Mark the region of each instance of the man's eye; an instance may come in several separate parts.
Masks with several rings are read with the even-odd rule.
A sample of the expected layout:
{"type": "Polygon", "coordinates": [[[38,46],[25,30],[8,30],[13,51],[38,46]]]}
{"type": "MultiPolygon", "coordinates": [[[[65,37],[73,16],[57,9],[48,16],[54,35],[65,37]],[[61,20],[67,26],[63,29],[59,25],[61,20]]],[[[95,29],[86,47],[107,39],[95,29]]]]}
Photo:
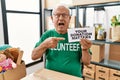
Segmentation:
{"type": "Polygon", "coordinates": [[[61,15],[58,14],[54,14],[55,17],[59,17],[61,15]]]}
{"type": "Polygon", "coordinates": [[[65,17],[69,16],[66,14],[61,15],[64,17],[65,17]]]}
{"type": "Polygon", "coordinates": [[[68,14],[54,14],[55,17],[59,18],[61,16],[65,18],[69,16],[68,14]]]}

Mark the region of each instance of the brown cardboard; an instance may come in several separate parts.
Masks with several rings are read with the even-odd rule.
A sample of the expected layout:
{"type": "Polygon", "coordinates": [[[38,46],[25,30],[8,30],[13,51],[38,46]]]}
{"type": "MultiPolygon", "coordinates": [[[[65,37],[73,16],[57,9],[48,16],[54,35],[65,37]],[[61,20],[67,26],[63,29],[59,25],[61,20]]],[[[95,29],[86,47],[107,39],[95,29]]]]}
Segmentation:
{"type": "Polygon", "coordinates": [[[84,64],[83,75],[85,78],[85,80],[94,80],[95,78],[95,66],[97,65],[92,64],[88,65],[87,66],[85,65],[84,64]]]}
{"type": "Polygon", "coordinates": [[[120,45],[110,44],[110,48],[109,51],[110,49],[109,53],[110,51],[109,56],[109,60],[113,60],[120,61],[120,45]]]}
{"type": "Polygon", "coordinates": [[[49,0],[45,0],[45,8],[50,8],[50,9],[54,8],[58,3],[59,5],[60,0],[55,0],[53,1],[49,0]]]}
{"type": "Polygon", "coordinates": [[[0,80],[5,80],[2,78],[4,78],[2,73],[1,75],[0,73],[0,80]]]}
{"type": "Polygon", "coordinates": [[[19,51],[18,60],[17,58],[17,63],[15,64],[20,65],[21,64],[23,53],[23,51],[19,51]]]}
{"type": "Polygon", "coordinates": [[[72,4],[73,1],[65,0],[64,1],[60,0],[53,0],[55,1],[48,0],[44,0],[45,6],[45,8],[52,9],[58,5],[61,4],[65,4],[68,6],[73,6],[73,2],[72,4]],[[68,1],[69,1],[69,2],[68,3],[68,1]],[[67,1],[67,4],[66,3],[67,1]]]}
{"type": "Polygon", "coordinates": [[[1,72],[0,76],[0,80],[19,80],[24,77],[26,76],[26,68],[24,60],[20,65],[17,65],[17,67],[11,70],[8,70],[2,74],[1,72]]]}
{"type": "Polygon", "coordinates": [[[96,65],[92,64],[88,64],[90,65],[85,66],[87,65],[84,65],[84,68],[89,69],[95,71],[96,65]]]}
{"type": "Polygon", "coordinates": [[[93,71],[89,69],[83,69],[83,76],[86,77],[93,79],[94,79],[95,75],[94,77],[95,74],[95,71],[93,71]]]}
{"type": "Polygon", "coordinates": [[[120,70],[110,69],[110,80],[120,80],[120,70]]]}
{"type": "Polygon", "coordinates": [[[104,67],[100,66],[96,66],[96,76],[95,74],[96,78],[95,80],[109,80],[109,68],[104,67]]]}
{"type": "Polygon", "coordinates": [[[112,41],[115,42],[120,42],[120,26],[116,26],[112,27],[112,41]]]}
{"type": "Polygon", "coordinates": [[[92,60],[90,61],[99,62],[104,59],[104,52],[105,46],[103,45],[99,45],[95,44],[97,45],[93,45],[91,46],[92,56],[92,60]]]}

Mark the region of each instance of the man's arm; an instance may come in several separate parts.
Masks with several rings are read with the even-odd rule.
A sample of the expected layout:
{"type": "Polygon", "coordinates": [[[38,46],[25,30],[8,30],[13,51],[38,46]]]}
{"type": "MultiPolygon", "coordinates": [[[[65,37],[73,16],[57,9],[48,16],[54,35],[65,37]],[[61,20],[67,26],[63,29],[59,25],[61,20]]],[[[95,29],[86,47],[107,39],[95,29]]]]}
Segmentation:
{"type": "Polygon", "coordinates": [[[85,49],[87,50],[82,50],[82,61],[84,65],[89,65],[91,60],[91,53],[90,55],[89,50],[85,49]]]}
{"type": "Polygon", "coordinates": [[[82,56],[81,61],[82,59],[83,64],[88,65],[90,64],[91,58],[91,53],[90,55],[89,50],[92,44],[91,41],[90,41],[86,39],[81,39],[80,43],[81,43],[82,52],[82,56]]]}
{"type": "Polygon", "coordinates": [[[47,48],[45,44],[43,43],[45,42],[41,43],[38,47],[34,48],[32,52],[32,57],[31,55],[33,61],[34,60],[35,60],[41,57],[42,57],[45,52],[47,48]]]}
{"type": "Polygon", "coordinates": [[[64,40],[64,38],[58,37],[60,38],[56,37],[50,37],[48,38],[37,47],[34,49],[33,48],[32,55],[32,59],[35,60],[43,56],[43,55],[48,48],[55,48],[56,47],[59,40],[64,40]]]}

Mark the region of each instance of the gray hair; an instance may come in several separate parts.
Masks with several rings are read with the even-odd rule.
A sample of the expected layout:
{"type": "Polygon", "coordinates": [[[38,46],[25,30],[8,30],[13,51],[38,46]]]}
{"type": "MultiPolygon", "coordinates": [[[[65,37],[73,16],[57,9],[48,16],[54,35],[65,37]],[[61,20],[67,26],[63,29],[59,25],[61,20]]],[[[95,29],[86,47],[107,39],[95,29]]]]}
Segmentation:
{"type": "Polygon", "coordinates": [[[54,14],[55,10],[59,7],[63,7],[67,9],[69,13],[70,16],[70,11],[68,6],[64,4],[58,4],[57,6],[53,8],[52,15],[54,14]]]}

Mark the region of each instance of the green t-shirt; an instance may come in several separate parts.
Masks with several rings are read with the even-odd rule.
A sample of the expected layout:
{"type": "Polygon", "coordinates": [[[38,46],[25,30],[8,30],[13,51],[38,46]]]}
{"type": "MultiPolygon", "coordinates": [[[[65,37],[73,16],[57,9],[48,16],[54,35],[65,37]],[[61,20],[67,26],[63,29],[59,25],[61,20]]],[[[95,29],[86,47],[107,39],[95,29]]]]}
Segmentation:
{"type": "Polygon", "coordinates": [[[66,34],[60,34],[58,33],[54,30],[48,30],[50,31],[46,31],[42,36],[39,42],[35,44],[37,45],[35,47],[39,46],[46,38],[51,37],[62,37],[66,39],[64,40],[59,41],[56,48],[53,48],[47,49],[46,54],[46,68],[49,69],[65,73],[76,76],[81,77],[82,77],[82,65],[80,61],[82,55],[81,48],[79,42],[68,42],[68,36],[67,32],[66,34]]]}

